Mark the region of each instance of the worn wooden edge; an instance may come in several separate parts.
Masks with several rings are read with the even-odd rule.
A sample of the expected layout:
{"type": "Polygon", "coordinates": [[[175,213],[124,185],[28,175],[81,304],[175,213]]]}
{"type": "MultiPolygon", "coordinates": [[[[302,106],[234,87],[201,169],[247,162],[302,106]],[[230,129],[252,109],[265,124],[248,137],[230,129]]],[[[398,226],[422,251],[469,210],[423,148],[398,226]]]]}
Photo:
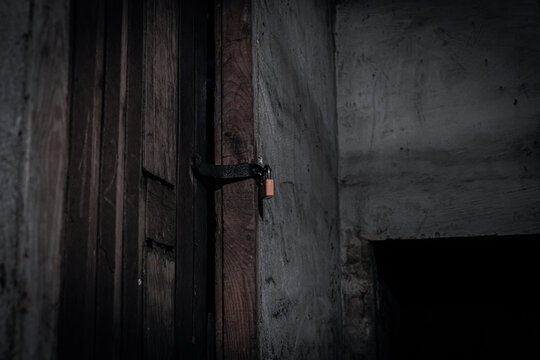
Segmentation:
{"type": "MultiPolygon", "coordinates": [[[[256,267],[257,209],[258,204],[256,183],[252,182],[241,182],[224,186],[222,190],[222,251],[223,267],[222,271],[223,311],[223,358],[246,359],[257,358],[257,304],[256,267]]],[[[232,164],[242,162],[256,162],[256,152],[254,128],[253,104],[251,22],[251,0],[224,0],[222,4],[222,12],[221,109],[221,158],[223,164],[232,164]]]]}

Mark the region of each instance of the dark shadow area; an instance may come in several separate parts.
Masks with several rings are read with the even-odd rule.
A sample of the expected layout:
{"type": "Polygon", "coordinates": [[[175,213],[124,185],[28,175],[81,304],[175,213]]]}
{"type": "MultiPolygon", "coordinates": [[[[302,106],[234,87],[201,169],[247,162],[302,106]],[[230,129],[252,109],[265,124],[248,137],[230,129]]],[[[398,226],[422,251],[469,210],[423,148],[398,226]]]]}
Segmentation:
{"type": "Polygon", "coordinates": [[[378,315],[377,330],[379,359],[420,360],[471,359],[540,359],[539,284],[539,248],[540,236],[506,236],[470,238],[416,240],[390,240],[373,243],[378,280],[376,286],[378,315]]]}

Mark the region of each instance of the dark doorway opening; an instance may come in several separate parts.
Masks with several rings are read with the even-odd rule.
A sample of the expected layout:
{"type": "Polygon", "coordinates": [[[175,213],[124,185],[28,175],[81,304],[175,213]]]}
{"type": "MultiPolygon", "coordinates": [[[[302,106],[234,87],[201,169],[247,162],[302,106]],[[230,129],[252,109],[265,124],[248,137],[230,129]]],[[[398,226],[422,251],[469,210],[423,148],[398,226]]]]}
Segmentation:
{"type": "Polygon", "coordinates": [[[539,244],[540,236],[491,237],[417,240],[391,240],[373,243],[374,255],[376,265],[377,323],[378,352],[380,359],[434,360],[455,359],[540,359],[540,323],[538,294],[539,244]]]}

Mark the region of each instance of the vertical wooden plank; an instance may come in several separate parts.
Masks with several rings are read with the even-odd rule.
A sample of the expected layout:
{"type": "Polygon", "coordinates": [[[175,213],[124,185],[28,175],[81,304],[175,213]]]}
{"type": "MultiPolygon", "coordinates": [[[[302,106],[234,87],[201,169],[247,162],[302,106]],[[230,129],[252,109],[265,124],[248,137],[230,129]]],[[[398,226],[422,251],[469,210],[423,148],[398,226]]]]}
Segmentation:
{"type": "Polygon", "coordinates": [[[104,108],[101,136],[101,170],[100,174],[99,225],[97,260],[96,297],[96,358],[103,359],[118,358],[120,354],[121,276],[123,208],[124,184],[124,166],[125,118],[123,111],[125,100],[126,44],[123,6],[122,2],[107,2],[106,16],[105,71],[104,108]]]}
{"type": "Polygon", "coordinates": [[[130,6],[127,10],[128,18],[127,73],[126,141],[125,172],[124,225],[123,247],[122,296],[122,357],[126,359],[141,359],[143,355],[142,318],[142,252],[145,234],[144,225],[144,195],[142,169],[142,95],[143,35],[143,0],[124,0],[124,5],[130,6]]]}
{"type": "MultiPolygon", "coordinates": [[[[256,308],[256,247],[257,225],[257,194],[256,185],[252,180],[223,186],[223,197],[223,294],[224,358],[251,359],[257,357],[256,308]]],[[[222,45],[222,159],[223,164],[231,164],[256,161],[254,137],[251,41],[251,4],[249,0],[223,0],[222,45]]]]}
{"type": "Polygon", "coordinates": [[[174,357],[175,353],[174,319],[175,285],[175,258],[174,249],[176,245],[176,201],[175,194],[170,185],[150,178],[146,178],[146,238],[144,250],[143,310],[144,318],[143,330],[144,336],[144,345],[145,359],[169,359],[174,357]]]}
{"type": "Polygon", "coordinates": [[[177,228],[176,277],[177,282],[176,291],[176,344],[178,357],[194,358],[193,337],[193,280],[194,230],[195,218],[193,185],[195,180],[191,171],[191,157],[193,153],[194,140],[194,121],[195,117],[194,104],[194,29],[193,13],[191,9],[191,4],[182,1],[180,28],[180,59],[179,102],[180,114],[178,154],[177,193],[177,228]]]}
{"type": "Polygon", "coordinates": [[[59,336],[59,357],[69,359],[90,359],[94,357],[94,335],[97,222],[98,217],[100,140],[102,105],[104,15],[104,1],[94,2],[77,2],[75,6],[75,33],[73,65],[71,126],[70,137],[70,153],[68,169],[67,214],[65,234],[63,245],[64,252],[64,263],[59,336]]]}
{"type": "MultiPolygon", "coordinates": [[[[202,359],[207,358],[208,348],[207,342],[208,312],[208,253],[209,249],[208,242],[208,192],[202,181],[196,181],[193,188],[194,196],[195,221],[194,228],[194,255],[193,305],[195,352],[195,358],[202,359]]],[[[195,111],[195,129],[194,140],[196,153],[202,156],[204,160],[209,161],[207,141],[207,129],[208,125],[207,110],[207,23],[207,1],[199,1],[194,8],[194,55],[195,77],[194,81],[195,111]]]]}
{"type": "MultiPolygon", "coordinates": [[[[224,335],[223,326],[223,248],[223,194],[220,188],[214,193],[215,209],[215,219],[216,223],[215,234],[215,334],[215,354],[216,360],[223,360],[223,354],[224,335]]],[[[215,0],[214,28],[215,50],[215,79],[214,102],[214,155],[215,163],[219,165],[223,165],[222,156],[222,77],[222,7],[221,0],[215,0]]]]}
{"type": "Polygon", "coordinates": [[[176,244],[176,199],[175,195],[176,173],[178,106],[178,45],[179,20],[178,3],[173,0],[153,0],[145,2],[143,44],[144,42],[143,65],[143,164],[146,180],[146,244],[144,253],[143,308],[144,321],[143,328],[145,358],[165,359],[174,357],[175,353],[174,303],[175,299],[175,266],[174,251],[176,244]]]}
{"type": "Polygon", "coordinates": [[[196,153],[202,156],[203,160],[208,161],[209,148],[206,140],[212,120],[207,118],[207,47],[208,43],[207,32],[207,21],[214,21],[208,18],[208,1],[201,1],[195,4],[184,3],[181,10],[181,39],[180,94],[179,98],[181,115],[180,119],[178,160],[179,166],[177,178],[178,190],[178,207],[177,300],[177,343],[178,355],[188,358],[206,358],[212,355],[213,342],[208,342],[208,330],[213,327],[213,310],[209,311],[208,254],[208,213],[209,195],[203,183],[194,178],[191,168],[191,158],[196,153]]]}
{"type": "Polygon", "coordinates": [[[176,166],[176,138],[178,114],[177,99],[178,69],[178,5],[176,0],[150,0],[146,2],[144,22],[144,60],[143,65],[144,87],[144,160],[143,165],[146,170],[171,184],[175,184],[176,166]]]}
{"type": "MultiPolygon", "coordinates": [[[[68,90],[70,45],[69,40],[69,2],[62,0],[30,3],[30,30],[27,34],[29,40],[27,50],[28,61],[26,74],[24,99],[25,113],[22,122],[27,124],[29,138],[26,144],[24,171],[22,178],[23,198],[22,215],[20,232],[21,236],[18,246],[18,283],[19,289],[17,329],[16,358],[28,359],[35,358],[50,359],[55,358],[57,327],[57,308],[60,286],[61,242],[63,222],[66,173],[68,161],[68,111],[69,107],[68,90]]],[[[2,44],[9,48],[13,44],[2,44]]]]}
{"type": "Polygon", "coordinates": [[[144,350],[146,359],[156,359],[165,360],[174,358],[174,285],[175,273],[174,252],[170,249],[159,245],[151,241],[147,241],[145,248],[144,300],[144,331],[145,335],[144,350]]]}
{"type": "Polygon", "coordinates": [[[155,242],[172,248],[176,246],[175,218],[176,214],[176,200],[174,191],[169,187],[155,180],[147,179],[146,212],[146,239],[150,239],[155,242]]]}

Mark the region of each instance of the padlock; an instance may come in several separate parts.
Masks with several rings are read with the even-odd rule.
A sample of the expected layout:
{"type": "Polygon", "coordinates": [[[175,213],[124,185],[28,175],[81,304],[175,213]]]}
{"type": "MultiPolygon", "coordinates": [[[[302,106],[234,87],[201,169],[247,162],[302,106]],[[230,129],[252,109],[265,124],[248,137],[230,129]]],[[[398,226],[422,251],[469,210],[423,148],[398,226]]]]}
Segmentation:
{"type": "Polygon", "coordinates": [[[262,198],[265,199],[272,198],[274,195],[274,179],[271,178],[271,169],[267,164],[264,169],[264,172],[262,186],[261,191],[262,189],[262,198]]]}

